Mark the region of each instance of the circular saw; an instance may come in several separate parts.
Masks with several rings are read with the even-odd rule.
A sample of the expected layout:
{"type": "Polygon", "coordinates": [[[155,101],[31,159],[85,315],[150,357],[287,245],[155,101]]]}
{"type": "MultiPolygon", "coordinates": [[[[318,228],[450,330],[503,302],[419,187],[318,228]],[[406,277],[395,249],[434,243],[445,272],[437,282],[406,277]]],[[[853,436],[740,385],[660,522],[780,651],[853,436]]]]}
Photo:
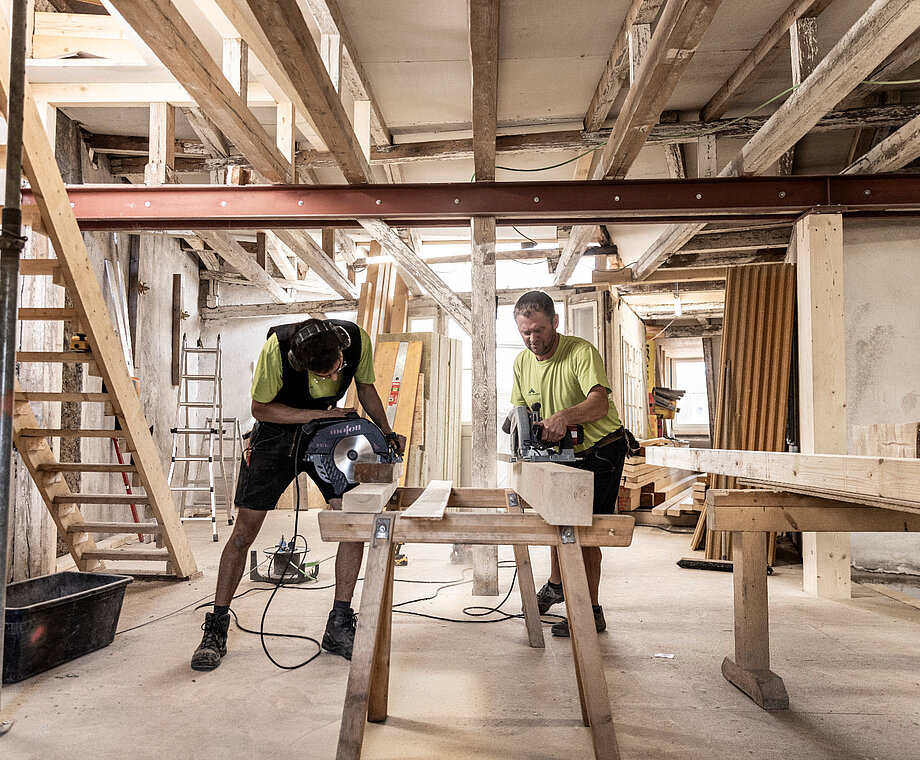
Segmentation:
{"type": "Polygon", "coordinates": [[[377,425],[369,420],[354,415],[332,420],[318,420],[302,425],[302,432],[307,442],[303,449],[302,464],[311,463],[321,479],[333,487],[335,497],[339,497],[352,485],[356,484],[355,467],[358,462],[378,463],[402,461],[402,459],[377,425]]]}

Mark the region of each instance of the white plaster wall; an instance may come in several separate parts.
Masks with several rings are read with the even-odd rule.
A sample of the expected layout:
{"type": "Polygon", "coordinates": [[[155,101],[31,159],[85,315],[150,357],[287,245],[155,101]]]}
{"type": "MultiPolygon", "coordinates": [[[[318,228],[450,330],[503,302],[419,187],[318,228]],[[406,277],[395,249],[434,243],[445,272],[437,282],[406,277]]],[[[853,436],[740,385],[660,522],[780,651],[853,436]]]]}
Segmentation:
{"type": "MultiPolygon", "coordinates": [[[[273,326],[301,321],[310,317],[306,312],[301,315],[274,316],[257,318],[201,320],[201,338],[206,345],[214,345],[219,333],[223,350],[223,390],[224,416],[237,417],[244,433],[251,429],[253,421],[250,410],[250,392],[253,372],[268,331],[273,326]]],[[[220,304],[263,303],[266,299],[266,295],[255,287],[220,284],[220,304]]],[[[328,314],[332,317],[339,317],[343,315],[328,314]]]]}
{"type": "MultiPolygon", "coordinates": [[[[920,420],[920,298],[917,293],[920,282],[920,222],[908,218],[894,221],[846,221],[844,225],[844,268],[848,426],[881,423],[900,423],[920,420]]],[[[851,545],[853,564],[859,568],[920,574],[920,534],[878,534],[852,534],[851,545]]]]}

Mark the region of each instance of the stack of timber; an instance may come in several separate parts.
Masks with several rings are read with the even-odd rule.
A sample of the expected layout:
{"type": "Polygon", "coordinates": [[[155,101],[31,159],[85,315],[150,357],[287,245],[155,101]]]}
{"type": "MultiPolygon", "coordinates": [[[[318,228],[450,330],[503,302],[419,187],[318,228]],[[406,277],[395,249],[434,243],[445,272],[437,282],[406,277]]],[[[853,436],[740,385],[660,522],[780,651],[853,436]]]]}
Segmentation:
{"type": "MultiPolygon", "coordinates": [[[[795,312],[795,269],[793,265],[778,264],[729,268],[727,281],[713,448],[752,451],[784,451],[795,312]]],[[[731,559],[731,535],[717,535],[707,529],[704,511],[700,517],[691,545],[693,551],[705,545],[706,559],[731,559]]],[[[729,489],[737,487],[732,477],[713,476],[712,488],[729,489]]],[[[775,535],[770,536],[770,562],[775,554],[775,535]]]]}
{"type": "Polygon", "coordinates": [[[691,487],[699,475],[695,472],[677,468],[661,467],[645,463],[644,446],[638,456],[629,458],[625,462],[618,502],[620,512],[632,512],[638,525],[681,525],[688,524],[688,518],[681,518],[680,504],[689,496],[691,487]]]}
{"type": "MultiPolygon", "coordinates": [[[[367,269],[365,280],[361,287],[358,303],[357,323],[367,332],[376,347],[377,336],[387,333],[403,333],[408,327],[408,289],[392,262],[381,264],[371,264],[367,269]]],[[[380,244],[373,240],[369,256],[381,256],[380,244]]]]}
{"type": "Polygon", "coordinates": [[[673,419],[678,411],[677,402],[685,395],[685,391],[655,386],[652,392],[653,413],[657,416],[664,419],[673,419]]]}

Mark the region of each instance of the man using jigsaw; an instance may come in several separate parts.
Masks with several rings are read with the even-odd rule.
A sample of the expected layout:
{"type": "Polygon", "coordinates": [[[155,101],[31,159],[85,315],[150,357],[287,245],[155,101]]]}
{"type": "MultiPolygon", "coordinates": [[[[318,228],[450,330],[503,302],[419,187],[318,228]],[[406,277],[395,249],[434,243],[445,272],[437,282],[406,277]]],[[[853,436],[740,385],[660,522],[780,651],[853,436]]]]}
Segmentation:
{"type": "MultiPolygon", "coordinates": [[[[515,320],[526,349],[515,358],[511,404],[532,409],[535,403],[542,404],[542,439],[549,443],[559,442],[567,433],[570,425],[583,425],[584,440],[575,446],[576,461],[570,465],[594,473],[594,514],[611,514],[616,512],[619,486],[631,435],[622,425],[615,405],[609,397],[611,389],[599,351],[585,339],[557,333],[559,321],[552,298],[540,291],[529,291],[518,300],[514,309],[515,320]]],[[[583,547],[584,560],[597,632],[607,629],[604,614],[598,600],[602,558],[600,547],[583,547]]],[[[540,614],[564,599],[557,553],[554,547],[551,551],[551,572],[547,582],[537,594],[540,614]]],[[[569,627],[567,618],[551,626],[553,636],[569,637],[569,627]]]]}

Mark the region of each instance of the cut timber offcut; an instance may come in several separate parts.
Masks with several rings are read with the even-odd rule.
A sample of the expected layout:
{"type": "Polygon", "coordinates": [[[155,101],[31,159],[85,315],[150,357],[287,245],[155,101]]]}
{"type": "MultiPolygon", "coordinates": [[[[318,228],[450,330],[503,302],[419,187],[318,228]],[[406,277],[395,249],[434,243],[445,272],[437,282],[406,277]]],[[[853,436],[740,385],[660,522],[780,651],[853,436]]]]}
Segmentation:
{"type": "Polygon", "coordinates": [[[594,486],[592,473],[555,463],[518,463],[510,464],[510,485],[548,524],[577,526],[592,525],[593,509],[594,486]]]}

